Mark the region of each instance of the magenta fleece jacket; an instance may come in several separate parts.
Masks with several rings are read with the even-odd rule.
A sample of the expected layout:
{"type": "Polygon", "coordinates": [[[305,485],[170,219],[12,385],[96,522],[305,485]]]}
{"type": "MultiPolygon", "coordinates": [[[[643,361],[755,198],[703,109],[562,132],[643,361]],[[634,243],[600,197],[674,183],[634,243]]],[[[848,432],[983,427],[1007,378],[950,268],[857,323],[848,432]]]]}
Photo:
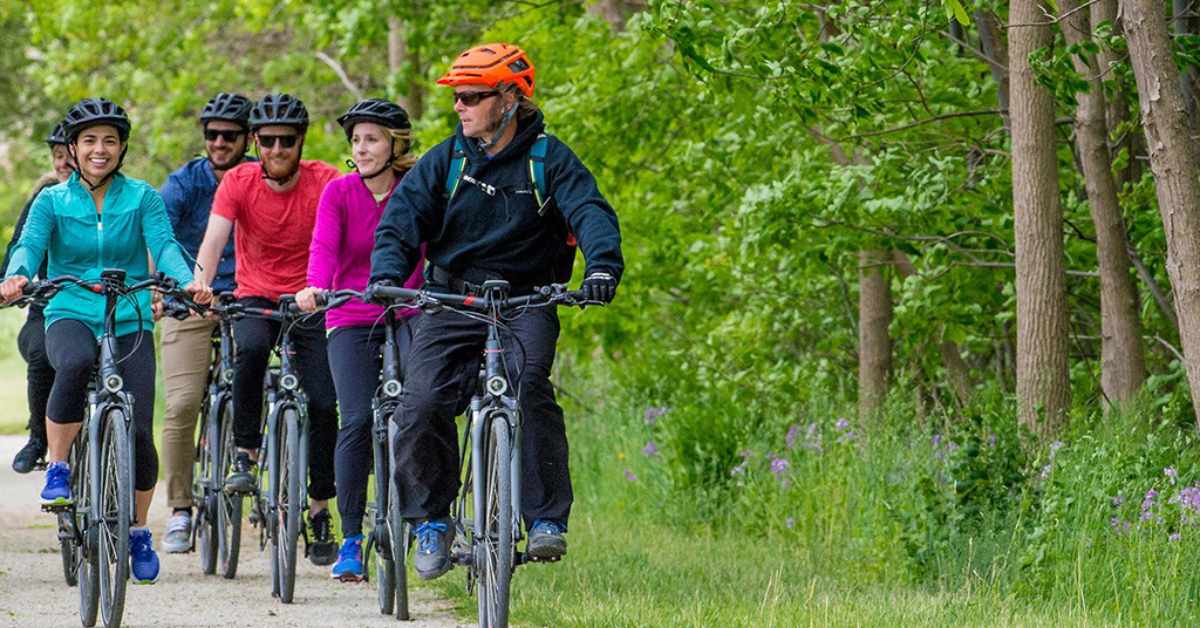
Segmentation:
{"type": "MultiPolygon", "coordinates": [[[[307,276],[308,286],[333,290],[343,289],[364,290],[368,283],[375,231],[391,194],[377,203],[356,171],[336,179],[326,185],[319,202],[316,222],[311,242],[307,276]]],[[[375,324],[383,313],[383,307],[353,299],[341,307],[326,313],[326,325],[329,329],[345,327],[369,326],[375,324]]],[[[422,260],[403,285],[407,288],[419,288],[423,283],[422,273],[424,253],[422,245],[422,260]]],[[[398,309],[400,316],[415,316],[417,311],[409,309],[398,309]]]]}

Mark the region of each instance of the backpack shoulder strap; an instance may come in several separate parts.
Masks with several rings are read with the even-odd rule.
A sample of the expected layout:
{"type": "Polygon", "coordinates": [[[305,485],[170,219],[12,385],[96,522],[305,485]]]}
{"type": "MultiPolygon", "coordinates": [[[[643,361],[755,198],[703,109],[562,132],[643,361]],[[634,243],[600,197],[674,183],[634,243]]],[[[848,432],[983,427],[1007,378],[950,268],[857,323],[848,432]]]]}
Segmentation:
{"type": "Polygon", "coordinates": [[[451,159],[444,188],[447,201],[448,202],[452,199],[460,182],[464,167],[465,161],[465,151],[460,139],[456,135],[454,141],[451,155],[451,159]]]}
{"type": "Polygon", "coordinates": [[[539,135],[533,144],[530,151],[529,164],[530,177],[534,188],[535,199],[539,207],[538,214],[543,216],[548,199],[545,178],[545,161],[548,148],[548,136],[544,133],[539,135]]]}

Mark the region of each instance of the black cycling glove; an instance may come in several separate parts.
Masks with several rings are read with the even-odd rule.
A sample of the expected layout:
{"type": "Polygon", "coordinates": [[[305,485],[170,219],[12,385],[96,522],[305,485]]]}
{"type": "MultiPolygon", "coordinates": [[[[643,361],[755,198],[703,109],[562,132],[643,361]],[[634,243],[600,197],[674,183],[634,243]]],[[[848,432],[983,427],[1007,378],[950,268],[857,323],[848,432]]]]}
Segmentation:
{"type": "Polygon", "coordinates": [[[598,271],[590,274],[584,279],[581,286],[581,290],[584,300],[591,301],[597,301],[605,303],[610,303],[615,296],[617,285],[617,279],[611,274],[607,272],[598,271]]]}

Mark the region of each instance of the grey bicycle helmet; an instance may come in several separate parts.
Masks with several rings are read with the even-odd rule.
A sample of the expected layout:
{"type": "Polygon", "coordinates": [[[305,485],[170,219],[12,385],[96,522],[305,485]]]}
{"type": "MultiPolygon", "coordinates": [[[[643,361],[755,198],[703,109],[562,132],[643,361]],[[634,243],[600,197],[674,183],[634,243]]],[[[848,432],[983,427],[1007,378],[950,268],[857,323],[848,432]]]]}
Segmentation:
{"type": "Polygon", "coordinates": [[[344,129],[348,140],[351,139],[354,125],[360,122],[373,122],[390,129],[412,129],[408,114],[404,108],[387,100],[377,99],[368,99],[359,102],[348,109],[346,113],[339,117],[337,121],[344,129]]]}
{"type": "Polygon", "coordinates": [[[80,132],[89,127],[104,124],[112,125],[117,129],[119,138],[122,143],[127,142],[131,129],[131,123],[124,109],[109,100],[102,98],[84,98],[71,107],[64,120],[67,142],[73,142],[78,136],[80,132]]]}
{"type": "Polygon", "coordinates": [[[296,127],[302,132],[306,130],[309,122],[308,113],[306,108],[302,101],[286,93],[279,93],[266,95],[254,105],[249,115],[250,128],[255,131],[262,127],[270,125],[282,125],[296,127]]]}
{"type": "Polygon", "coordinates": [[[202,124],[215,120],[233,122],[241,125],[244,129],[248,129],[251,111],[254,105],[248,98],[240,94],[221,92],[208,101],[204,107],[199,117],[202,124]]]}
{"type": "Polygon", "coordinates": [[[60,121],[55,126],[49,135],[44,139],[48,147],[52,148],[57,145],[66,146],[68,143],[65,126],[64,122],[60,121]]]}

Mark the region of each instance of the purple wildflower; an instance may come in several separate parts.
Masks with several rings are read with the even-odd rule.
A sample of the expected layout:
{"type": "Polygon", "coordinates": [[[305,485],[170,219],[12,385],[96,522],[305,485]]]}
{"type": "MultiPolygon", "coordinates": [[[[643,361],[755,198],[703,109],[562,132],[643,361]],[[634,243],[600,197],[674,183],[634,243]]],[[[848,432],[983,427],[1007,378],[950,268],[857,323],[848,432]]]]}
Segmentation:
{"type": "Polygon", "coordinates": [[[989,447],[995,447],[997,439],[996,435],[994,433],[990,433],[988,439],[989,447]]]}
{"type": "Polygon", "coordinates": [[[651,439],[641,450],[643,454],[649,457],[657,456],[659,450],[654,442],[651,439]]]}
{"type": "Polygon", "coordinates": [[[786,472],[790,466],[790,464],[788,460],[784,458],[772,457],[770,464],[770,470],[777,478],[781,478],[782,474],[786,472]]]}
{"type": "Polygon", "coordinates": [[[1052,464],[1045,464],[1042,468],[1039,474],[1039,479],[1043,481],[1048,479],[1050,475],[1052,468],[1052,464]]]}
{"type": "Polygon", "coordinates": [[[1171,467],[1168,467],[1163,470],[1165,476],[1169,478],[1172,485],[1176,484],[1178,478],[1178,474],[1175,468],[1171,467]]]}
{"type": "Polygon", "coordinates": [[[652,406],[645,409],[644,414],[644,422],[648,425],[653,425],[656,423],[657,419],[664,415],[669,411],[669,407],[656,407],[652,406]]]}
{"type": "Polygon", "coordinates": [[[1190,486],[1182,489],[1177,497],[1177,500],[1181,507],[1193,514],[1200,514],[1200,486],[1190,486]]]}
{"type": "Polygon", "coordinates": [[[1154,500],[1158,495],[1157,490],[1153,489],[1148,490],[1141,505],[1141,510],[1140,521],[1150,521],[1153,517],[1154,500]]]}
{"type": "Polygon", "coordinates": [[[856,435],[854,431],[851,430],[844,433],[838,438],[838,443],[844,443],[848,442],[853,441],[856,435]]]}
{"type": "Polygon", "coordinates": [[[799,433],[799,426],[796,424],[792,424],[786,433],[785,442],[787,449],[794,449],[799,433]]]}
{"type": "Polygon", "coordinates": [[[624,471],[624,475],[627,480],[631,482],[637,482],[637,477],[632,470],[626,468],[624,471]]]}
{"type": "Polygon", "coordinates": [[[785,526],[789,529],[793,528],[795,524],[795,520],[794,517],[787,517],[785,521],[785,526]]]}
{"type": "Polygon", "coordinates": [[[1178,532],[1174,532],[1169,535],[1169,541],[1172,542],[1177,542],[1181,540],[1181,534],[1178,532]]]}
{"type": "Polygon", "coordinates": [[[849,428],[850,422],[845,418],[839,418],[835,424],[836,429],[843,431],[849,428]]]}
{"type": "Polygon", "coordinates": [[[934,434],[931,439],[931,445],[935,448],[939,447],[941,442],[942,438],[940,434],[934,434]]]}
{"type": "Polygon", "coordinates": [[[1122,494],[1118,494],[1112,498],[1111,503],[1114,508],[1118,508],[1123,504],[1125,499],[1122,494]]]}
{"type": "Polygon", "coordinates": [[[738,476],[745,475],[747,468],[747,462],[742,463],[737,465],[731,469],[731,476],[738,476]]]}
{"type": "Polygon", "coordinates": [[[1115,531],[1119,532],[1120,531],[1122,520],[1117,516],[1112,516],[1109,523],[1111,528],[1115,531]]]}

